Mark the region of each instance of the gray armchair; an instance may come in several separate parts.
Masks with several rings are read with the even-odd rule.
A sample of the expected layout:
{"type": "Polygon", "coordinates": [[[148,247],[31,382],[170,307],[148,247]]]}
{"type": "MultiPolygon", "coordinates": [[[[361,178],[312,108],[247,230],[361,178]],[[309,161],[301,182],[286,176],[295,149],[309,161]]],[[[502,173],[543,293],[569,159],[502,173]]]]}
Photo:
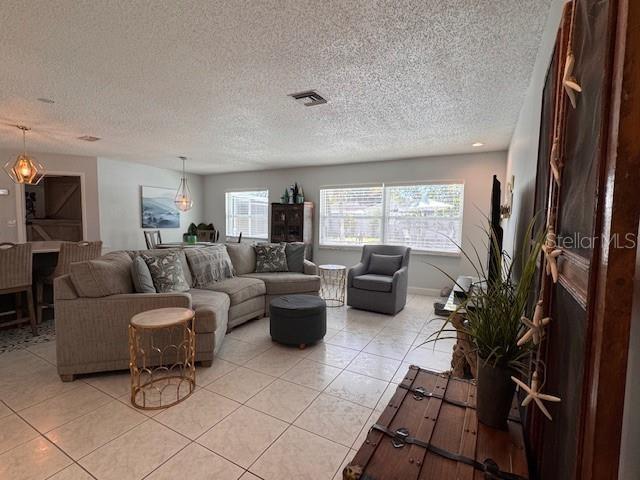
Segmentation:
{"type": "Polygon", "coordinates": [[[365,245],[363,249],[360,263],[349,269],[347,281],[347,305],[355,308],[389,314],[396,314],[404,308],[406,302],[408,283],[408,271],[411,248],[400,246],[374,245],[365,245]]]}

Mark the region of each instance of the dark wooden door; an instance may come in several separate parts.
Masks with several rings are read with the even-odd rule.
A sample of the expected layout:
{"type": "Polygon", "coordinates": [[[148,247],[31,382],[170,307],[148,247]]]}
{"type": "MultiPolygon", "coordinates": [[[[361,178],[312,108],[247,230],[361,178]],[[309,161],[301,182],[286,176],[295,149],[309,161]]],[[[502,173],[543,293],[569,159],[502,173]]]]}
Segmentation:
{"type": "Polygon", "coordinates": [[[639,90],[638,62],[631,57],[640,46],[638,27],[638,2],[606,0],[577,0],[566,5],[544,94],[535,206],[541,213],[542,223],[556,228],[560,250],[558,283],[541,271],[539,284],[551,322],[543,349],[545,380],[544,391],[562,397],[562,402],[549,406],[554,420],[549,422],[539,411],[530,408],[527,413],[527,433],[537,476],[542,479],[612,480],[617,478],[636,246],[636,236],[640,206],[636,193],[640,185],[640,159],[638,145],[632,138],[638,135],[639,90]],[[574,75],[582,88],[573,107],[563,88],[564,69],[570,52],[575,56],[574,75]],[[561,175],[560,182],[555,181],[549,167],[554,140],[557,144],[561,175]]]}

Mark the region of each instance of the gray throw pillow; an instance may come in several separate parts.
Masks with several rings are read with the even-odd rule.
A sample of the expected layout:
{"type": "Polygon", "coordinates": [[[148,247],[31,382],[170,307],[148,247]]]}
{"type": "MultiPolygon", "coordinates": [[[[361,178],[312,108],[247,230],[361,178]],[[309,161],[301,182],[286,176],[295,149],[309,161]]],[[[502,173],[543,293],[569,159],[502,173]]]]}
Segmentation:
{"type": "Polygon", "coordinates": [[[254,247],[256,254],[256,273],[280,272],[284,272],[288,271],[286,252],[286,248],[285,244],[264,244],[262,245],[255,245],[254,247]]]}
{"type": "Polygon", "coordinates": [[[256,260],[256,255],[253,246],[247,243],[228,243],[226,245],[227,251],[234,267],[234,275],[241,275],[255,272],[256,260]]]}
{"type": "Polygon", "coordinates": [[[226,248],[224,245],[215,245],[210,247],[200,248],[194,248],[186,249],[186,255],[194,281],[194,285],[197,289],[209,286],[216,282],[233,277],[233,265],[226,248]]]}
{"type": "Polygon", "coordinates": [[[132,278],[135,290],[138,293],[157,293],[148,267],[145,261],[140,255],[133,256],[133,261],[131,269],[132,278]]]}
{"type": "Polygon", "coordinates": [[[134,293],[134,288],[131,276],[131,269],[132,259],[126,252],[116,251],[107,254],[97,259],[86,261],[71,263],[70,268],[71,280],[80,297],[96,298],[119,294],[134,293]]]}
{"type": "Polygon", "coordinates": [[[141,255],[148,267],[157,293],[180,292],[188,291],[189,287],[184,274],[182,263],[177,252],[171,251],[164,255],[150,255],[143,253],[141,255]]]}
{"type": "Polygon", "coordinates": [[[401,267],[403,256],[401,255],[385,255],[372,253],[370,257],[368,271],[367,273],[372,274],[391,276],[401,267]]]}
{"type": "Polygon", "coordinates": [[[304,273],[304,265],[306,245],[300,242],[293,243],[285,243],[285,249],[288,272],[293,272],[304,273]]]}

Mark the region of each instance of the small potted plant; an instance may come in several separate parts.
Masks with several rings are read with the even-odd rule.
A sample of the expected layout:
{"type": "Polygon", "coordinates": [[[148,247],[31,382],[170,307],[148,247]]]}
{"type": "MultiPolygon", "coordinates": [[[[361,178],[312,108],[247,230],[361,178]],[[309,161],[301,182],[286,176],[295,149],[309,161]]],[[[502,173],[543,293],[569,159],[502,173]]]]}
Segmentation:
{"type": "MultiPolygon", "coordinates": [[[[484,267],[477,250],[473,247],[473,258],[459,247],[465,257],[473,266],[478,280],[467,296],[449,317],[441,329],[427,339],[427,343],[443,338],[454,338],[458,331],[453,326],[452,319],[459,314],[465,318],[460,332],[468,336],[477,355],[477,393],[476,404],[478,420],[491,427],[505,429],[516,386],[511,377],[527,378],[532,344],[519,341],[526,329],[521,319],[531,313],[530,300],[536,277],[536,262],[540,255],[546,232],[542,231],[534,237],[532,242],[526,242],[521,252],[513,260],[500,250],[495,235],[490,232],[497,275],[489,275],[484,267]]],[[[531,239],[534,222],[530,223],[524,238],[531,239]]],[[[434,266],[448,277],[455,282],[446,272],[434,266]]]]}
{"type": "Polygon", "coordinates": [[[190,244],[195,244],[197,241],[197,227],[195,223],[191,223],[188,228],[187,232],[183,235],[183,241],[190,244]]]}

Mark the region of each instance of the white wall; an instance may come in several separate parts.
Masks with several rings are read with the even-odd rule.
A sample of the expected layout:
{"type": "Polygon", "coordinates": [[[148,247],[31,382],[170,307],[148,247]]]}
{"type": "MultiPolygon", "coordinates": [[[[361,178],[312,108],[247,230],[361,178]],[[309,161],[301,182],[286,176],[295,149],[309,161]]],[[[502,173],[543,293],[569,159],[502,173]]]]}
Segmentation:
{"type": "MultiPolygon", "coordinates": [[[[181,175],[179,171],[170,170],[134,163],[98,157],[98,182],[100,213],[100,226],[105,250],[134,249],[146,249],[141,222],[141,200],[140,195],[141,185],[177,189],[181,175]]],[[[194,200],[194,206],[189,212],[181,213],[180,228],[170,229],[161,229],[162,241],[180,241],[190,222],[200,223],[203,219],[203,177],[198,175],[188,175],[188,181],[194,200]]]]}
{"type": "MultiPolygon", "coordinates": [[[[52,154],[36,152],[31,152],[34,158],[44,165],[47,172],[78,174],[84,174],[84,196],[86,204],[86,220],[87,240],[100,240],[100,217],[98,197],[97,158],[92,157],[52,154]]],[[[0,196],[0,242],[18,242],[18,222],[24,222],[23,218],[19,219],[16,204],[17,195],[20,190],[4,172],[0,172],[0,189],[9,189],[10,196],[0,196]]],[[[19,152],[12,150],[0,150],[0,162],[3,166],[6,161],[15,158],[19,152]]]]}
{"type": "Polygon", "coordinates": [[[513,257],[514,251],[519,251],[524,233],[533,215],[540,121],[543,89],[546,75],[553,51],[558,26],[561,19],[563,0],[554,0],[549,15],[536,60],[531,80],[508,151],[506,179],[511,179],[515,175],[515,182],[511,217],[503,221],[504,235],[503,247],[513,257]]]}
{"type": "MultiPolygon", "coordinates": [[[[270,202],[277,202],[286,187],[296,181],[303,187],[306,201],[311,201],[315,203],[314,222],[314,262],[319,263],[337,263],[349,266],[359,262],[360,250],[342,250],[318,248],[318,222],[319,190],[321,186],[381,182],[449,180],[463,180],[465,184],[465,194],[463,228],[463,248],[468,248],[471,242],[479,247],[486,243],[486,237],[478,227],[484,226],[482,215],[488,215],[493,174],[497,174],[500,179],[504,179],[507,152],[488,152],[473,154],[352,164],[211,175],[205,177],[205,222],[211,222],[225,234],[225,192],[237,189],[269,189],[270,202]]],[[[411,259],[410,272],[410,286],[416,289],[439,289],[450,282],[429,263],[433,263],[453,276],[472,273],[469,264],[461,258],[414,254],[411,259]]],[[[486,258],[486,253],[481,253],[482,258],[486,258]]]]}

